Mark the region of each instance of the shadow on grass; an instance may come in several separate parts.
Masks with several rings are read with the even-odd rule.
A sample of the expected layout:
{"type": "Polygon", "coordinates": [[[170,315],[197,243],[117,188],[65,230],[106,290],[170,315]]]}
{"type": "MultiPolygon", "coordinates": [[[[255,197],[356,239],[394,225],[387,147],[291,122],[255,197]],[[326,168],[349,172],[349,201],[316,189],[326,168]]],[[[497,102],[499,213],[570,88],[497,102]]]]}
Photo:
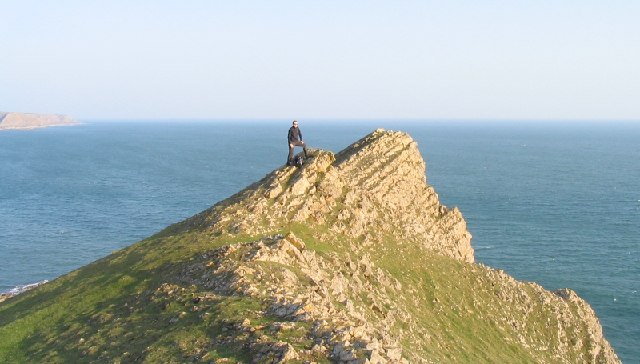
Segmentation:
{"type": "Polygon", "coordinates": [[[205,354],[210,358],[229,358],[243,362],[250,361],[243,343],[216,343],[211,340],[225,331],[220,317],[232,316],[243,317],[248,313],[261,310],[260,304],[248,298],[217,293],[212,300],[195,299],[204,291],[181,280],[180,275],[185,264],[192,264],[199,259],[199,253],[149,269],[143,269],[145,258],[150,259],[143,244],[111,255],[34,290],[6,302],[0,309],[0,337],[3,331],[17,335],[15,346],[4,353],[0,353],[0,358],[23,358],[35,362],[96,362],[113,361],[116,357],[125,362],[141,361],[159,355],[158,360],[182,362],[201,359],[205,354]],[[175,286],[176,293],[166,295],[160,289],[164,282],[175,286]]]}

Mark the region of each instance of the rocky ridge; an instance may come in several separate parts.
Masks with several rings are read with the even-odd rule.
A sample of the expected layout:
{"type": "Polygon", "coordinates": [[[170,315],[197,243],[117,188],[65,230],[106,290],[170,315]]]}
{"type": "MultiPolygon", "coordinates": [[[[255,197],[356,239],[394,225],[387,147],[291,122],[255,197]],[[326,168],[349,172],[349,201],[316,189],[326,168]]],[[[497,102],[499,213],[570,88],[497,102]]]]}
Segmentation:
{"type": "MultiPolygon", "coordinates": [[[[619,363],[591,307],[569,289],[551,292],[534,283],[518,282],[504,272],[475,263],[470,236],[460,210],[443,206],[424,175],[426,167],[415,142],[406,133],[377,130],[337,154],[315,149],[303,167],[283,167],[216,205],[145,240],[82,269],[3,303],[18,308],[20,304],[37,306],[46,293],[48,305],[41,310],[52,328],[29,331],[28,337],[56,338],[39,345],[32,345],[27,357],[46,362],[61,360],[59,355],[78,357],[87,362],[127,362],[145,360],[153,362],[356,363],[455,363],[460,362],[619,363]],[[50,309],[59,305],[57,317],[50,309]],[[69,321],[69,312],[77,314],[69,321]]],[[[17,331],[2,319],[5,306],[0,305],[0,330],[17,331]]]]}
{"type": "Polygon", "coordinates": [[[21,129],[23,130],[47,127],[52,126],[73,125],[77,123],[70,117],[65,115],[49,114],[21,113],[15,112],[0,112],[0,130],[21,129]]]}
{"type": "Polygon", "coordinates": [[[382,243],[387,235],[391,235],[408,244],[414,244],[450,257],[468,262],[474,262],[473,248],[470,243],[472,237],[458,208],[449,209],[440,203],[434,189],[427,184],[425,172],[426,166],[415,141],[407,134],[400,132],[390,132],[379,129],[353,144],[336,155],[327,151],[315,150],[310,151],[311,158],[301,169],[289,168],[278,169],[247,189],[215,206],[188,222],[186,226],[205,225],[215,234],[231,233],[256,235],[283,226],[283,221],[328,226],[330,231],[346,235],[353,240],[352,248],[355,252],[362,246],[382,243]]]}
{"type": "MultiPolygon", "coordinates": [[[[593,310],[570,289],[550,293],[535,283],[518,282],[503,272],[475,264],[470,234],[460,211],[442,206],[433,188],[426,183],[424,162],[415,143],[406,133],[386,131],[379,129],[335,155],[326,151],[314,150],[310,161],[299,169],[291,167],[276,170],[260,181],[185,223],[189,228],[200,227],[214,235],[241,235],[260,236],[285,227],[284,221],[323,227],[312,232],[313,240],[336,242],[336,234],[346,238],[345,247],[351,253],[342,255],[334,252],[325,257],[305,248],[305,242],[293,234],[269,236],[253,242],[220,248],[202,256],[209,268],[214,267],[212,277],[204,273],[205,281],[188,278],[201,277],[202,261],[186,269],[183,283],[255,297],[270,307],[270,313],[293,322],[311,322],[314,326],[306,331],[306,337],[316,343],[312,349],[337,362],[432,362],[418,354],[402,350],[402,341],[419,342],[430,335],[405,307],[425,304],[418,299],[403,301],[396,298],[414,287],[403,287],[402,283],[372,261],[371,250],[387,250],[389,237],[398,244],[418,247],[419,254],[430,255],[434,253],[463,262],[463,269],[478,275],[476,287],[491,286],[499,300],[499,307],[511,306],[521,311],[525,320],[495,311],[489,316],[517,333],[514,341],[523,346],[541,351],[554,351],[554,358],[561,362],[570,362],[568,351],[589,348],[578,357],[587,362],[616,362],[617,358],[602,334],[602,330],[593,310]],[[526,336],[526,318],[551,307],[556,321],[557,346],[526,336]],[[578,322],[588,339],[568,343],[578,322]],[[278,263],[279,271],[269,273],[259,262],[278,263]],[[409,330],[391,330],[399,325],[408,325],[409,330]]],[[[286,349],[283,358],[296,351],[284,345],[272,343],[286,349]]],[[[482,295],[471,292],[472,300],[482,301],[482,295]]]]}

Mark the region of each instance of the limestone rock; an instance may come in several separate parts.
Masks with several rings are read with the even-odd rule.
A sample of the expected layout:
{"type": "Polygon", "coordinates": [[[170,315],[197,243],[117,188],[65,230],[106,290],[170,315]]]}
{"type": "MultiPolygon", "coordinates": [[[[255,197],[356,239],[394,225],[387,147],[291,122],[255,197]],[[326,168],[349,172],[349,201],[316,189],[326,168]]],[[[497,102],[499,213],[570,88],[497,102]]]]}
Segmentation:
{"type": "Polygon", "coordinates": [[[217,231],[235,234],[258,234],[277,227],[283,220],[303,223],[324,224],[330,223],[331,231],[343,233],[355,239],[363,239],[365,244],[381,244],[385,233],[391,232],[408,243],[424,246],[425,253],[434,252],[468,262],[474,262],[474,253],[471,243],[471,236],[461,213],[457,208],[448,209],[441,204],[433,188],[427,184],[425,173],[426,166],[415,141],[407,133],[387,131],[379,129],[336,154],[326,151],[310,150],[311,159],[301,168],[285,167],[275,171],[230,199],[224,201],[192,219],[192,224],[206,224],[217,231]],[[233,218],[220,216],[221,211],[234,210],[233,218]],[[265,221],[260,227],[255,227],[253,221],[265,221]]]}
{"type": "MultiPolygon", "coordinates": [[[[492,287],[490,292],[464,292],[474,304],[468,305],[454,301],[445,293],[449,287],[432,286],[428,297],[414,300],[415,304],[432,304],[434,312],[454,311],[461,315],[489,315],[499,329],[511,333],[513,342],[538,352],[550,352],[554,358],[568,358],[572,355],[586,362],[617,362],[617,357],[602,334],[602,329],[592,309],[572,291],[566,290],[551,293],[536,285],[518,282],[503,272],[475,264],[471,238],[460,210],[442,205],[433,187],[427,184],[425,163],[414,140],[408,134],[378,129],[337,154],[312,149],[310,159],[301,168],[286,167],[276,170],[239,193],[181,224],[182,229],[204,229],[214,236],[264,236],[260,240],[227,246],[205,254],[202,261],[190,266],[183,279],[189,284],[224,295],[240,295],[254,298],[264,303],[267,313],[284,321],[308,323],[312,328],[303,330],[305,337],[316,344],[308,350],[311,356],[322,353],[337,362],[367,362],[378,363],[431,362],[426,358],[404,350],[400,342],[430,340],[431,334],[417,325],[409,302],[395,302],[396,295],[424,295],[424,289],[407,286],[374,261],[370,254],[383,251],[402,262],[402,246],[389,253],[388,239],[419,250],[424,257],[441,256],[454,259],[479,278],[477,287],[492,287]],[[528,334],[527,317],[547,312],[557,334],[553,342],[540,343],[536,337],[528,334]],[[293,223],[314,228],[304,239],[285,229],[282,235],[267,235],[293,223]],[[348,253],[317,254],[318,244],[341,245],[348,253]],[[480,302],[492,296],[489,312],[480,302]],[[586,338],[577,339],[576,332],[586,332],[586,338]],[[399,325],[407,325],[407,330],[394,329],[399,325]],[[347,242],[337,241],[342,236],[347,242]]],[[[305,351],[297,351],[296,358],[305,358],[305,351]]],[[[269,353],[280,344],[271,341],[269,353]]],[[[443,350],[454,350],[443,343],[443,350]]]]}

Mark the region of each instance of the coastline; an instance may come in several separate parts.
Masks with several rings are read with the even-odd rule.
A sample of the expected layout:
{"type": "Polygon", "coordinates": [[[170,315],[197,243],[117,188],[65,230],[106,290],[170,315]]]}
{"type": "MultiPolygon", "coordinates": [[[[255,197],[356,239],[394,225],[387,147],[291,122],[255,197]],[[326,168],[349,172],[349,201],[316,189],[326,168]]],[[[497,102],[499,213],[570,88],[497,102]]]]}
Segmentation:
{"type": "Polygon", "coordinates": [[[13,297],[28,291],[41,285],[45,284],[49,282],[48,280],[44,280],[38,282],[22,285],[17,286],[7,291],[0,293],[0,303],[1,303],[13,297]]]}
{"type": "Polygon", "coordinates": [[[75,126],[83,124],[78,122],[74,122],[72,123],[57,124],[47,125],[32,126],[14,127],[4,127],[0,125],[0,131],[7,131],[11,130],[16,131],[26,131],[51,127],[56,127],[75,126]]]}

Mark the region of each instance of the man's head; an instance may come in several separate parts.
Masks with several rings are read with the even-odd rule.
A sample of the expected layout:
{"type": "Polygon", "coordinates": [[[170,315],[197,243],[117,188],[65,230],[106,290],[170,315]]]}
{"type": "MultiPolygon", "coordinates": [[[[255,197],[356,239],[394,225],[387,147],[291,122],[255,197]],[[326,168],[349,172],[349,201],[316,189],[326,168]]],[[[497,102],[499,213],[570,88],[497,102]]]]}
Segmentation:
{"type": "Polygon", "coordinates": [[[299,121],[295,120],[293,122],[293,127],[297,128],[298,126],[298,122],[299,121]]]}

